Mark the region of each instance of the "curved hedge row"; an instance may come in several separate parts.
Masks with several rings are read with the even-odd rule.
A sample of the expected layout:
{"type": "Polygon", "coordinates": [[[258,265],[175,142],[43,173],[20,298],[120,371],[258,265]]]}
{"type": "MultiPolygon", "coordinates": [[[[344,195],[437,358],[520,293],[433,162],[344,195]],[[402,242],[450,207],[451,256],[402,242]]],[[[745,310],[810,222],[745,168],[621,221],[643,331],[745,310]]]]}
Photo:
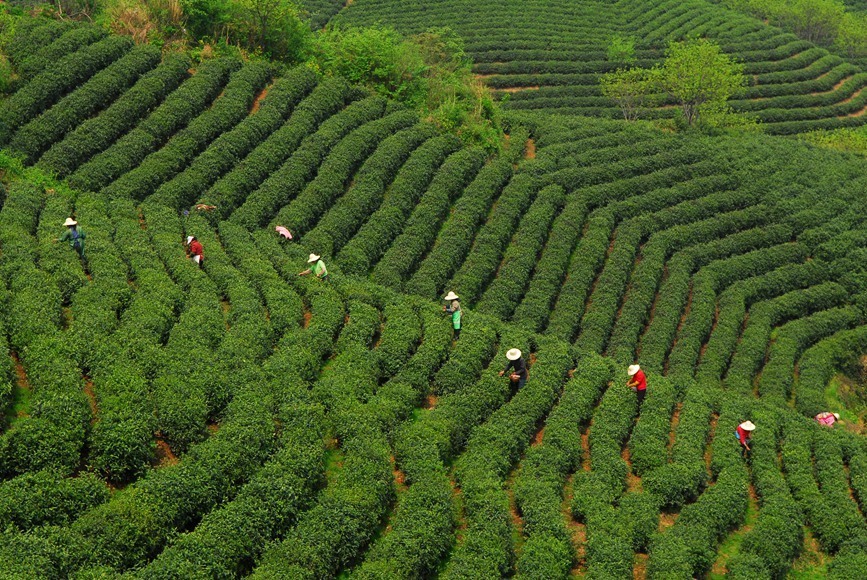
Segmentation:
{"type": "Polygon", "coordinates": [[[79,166],[98,153],[109,147],[114,141],[137,123],[142,115],[157,105],[188,76],[189,59],[182,55],[173,55],[166,58],[160,66],[144,75],[115,102],[99,115],[84,122],[68,134],[62,141],[55,143],[40,159],[37,164],[40,168],[63,177],[73,173],[79,166]]]}
{"type": "Polygon", "coordinates": [[[184,127],[219,95],[229,74],[240,66],[240,62],[230,59],[218,59],[205,64],[190,78],[174,91],[152,112],[133,129],[104,150],[79,167],[68,178],[68,183],[74,188],[84,190],[98,190],[108,185],[115,179],[133,169],[150,153],[166,142],[175,132],[184,127]]]}
{"type": "Polygon", "coordinates": [[[64,95],[122,56],[132,48],[132,41],[125,37],[111,36],[96,43],[82,48],[59,59],[4,101],[4,106],[0,115],[0,144],[7,144],[14,131],[56,102],[64,95]]]}
{"type": "Polygon", "coordinates": [[[179,172],[210,143],[225,132],[229,131],[247,115],[257,94],[271,78],[271,65],[258,62],[248,64],[231,75],[222,92],[209,109],[193,119],[181,130],[171,137],[163,146],[146,157],[138,166],[119,177],[103,188],[103,192],[110,197],[121,197],[142,200],[179,172]]]}

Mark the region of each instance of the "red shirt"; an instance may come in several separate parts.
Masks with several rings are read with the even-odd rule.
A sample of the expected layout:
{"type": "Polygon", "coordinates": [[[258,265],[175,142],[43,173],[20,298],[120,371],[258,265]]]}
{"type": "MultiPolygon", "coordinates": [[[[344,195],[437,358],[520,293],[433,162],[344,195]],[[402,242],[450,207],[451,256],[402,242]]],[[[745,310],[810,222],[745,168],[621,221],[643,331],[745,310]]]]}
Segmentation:
{"type": "Polygon", "coordinates": [[[196,256],[196,255],[201,256],[203,255],[203,247],[198,240],[193,240],[189,246],[191,255],[196,256]]]}
{"type": "Polygon", "coordinates": [[[751,432],[744,429],[739,425],[736,430],[739,439],[741,443],[749,440],[750,438],[751,432]]]}
{"type": "Polygon", "coordinates": [[[637,383],[636,390],[642,391],[646,390],[647,386],[646,376],[642,370],[640,370],[632,377],[632,382],[637,383]]]}

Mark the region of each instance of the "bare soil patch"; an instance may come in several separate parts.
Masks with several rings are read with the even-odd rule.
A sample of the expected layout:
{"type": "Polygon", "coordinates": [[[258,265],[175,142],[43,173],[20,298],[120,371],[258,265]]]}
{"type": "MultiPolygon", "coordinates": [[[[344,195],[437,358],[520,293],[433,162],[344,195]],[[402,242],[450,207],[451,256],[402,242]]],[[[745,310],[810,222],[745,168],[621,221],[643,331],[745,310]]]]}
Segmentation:
{"type": "Polygon", "coordinates": [[[669,513],[663,512],[660,514],[660,518],[658,530],[661,533],[673,526],[679,517],[679,513],[669,513]]]}
{"type": "Polygon", "coordinates": [[[537,446],[541,444],[542,444],[544,435],[545,428],[543,426],[536,434],[533,439],[531,446],[537,446]]]}
{"type": "Polygon", "coordinates": [[[179,461],[177,457],[168,444],[159,432],[156,436],[156,452],[157,466],[158,468],[176,465],[179,461]]]}
{"type": "Polygon", "coordinates": [[[438,401],[438,396],[431,394],[426,397],[425,402],[423,408],[429,410],[436,408],[438,401]]]}
{"type": "Polygon", "coordinates": [[[498,88],[494,90],[498,91],[496,92],[509,93],[511,94],[520,92],[527,91],[539,90],[540,86],[536,85],[528,85],[530,86],[498,88]]]}
{"type": "Polygon", "coordinates": [[[84,392],[88,398],[88,400],[91,410],[92,415],[91,420],[91,425],[96,422],[98,414],[98,405],[94,390],[94,384],[90,377],[85,375],[83,376],[84,382],[84,392]]]}
{"type": "Polygon", "coordinates": [[[649,558],[647,554],[637,553],[635,557],[633,569],[633,578],[636,580],[643,580],[647,578],[647,564],[649,558]]]}
{"type": "Polygon", "coordinates": [[[525,156],[524,154],[525,159],[536,159],[536,146],[534,141],[531,137],[527,142],[525,148],[525,156]]]}
{"type": "Polygon", "coordinates": [[[253,104],[251,108],[251,114],[255,114],[259,109],[261,105],[262,100],[266,97],[271,87],[267,87],[261,91],[255,98],[253,104]]]}
{"type": "Polygon", "coordinates": [[[626,478],[626,485],[627,493],[638,492],[642,491],[641,479],[633,473],[629,449],[627,445],[622,451],[621,457],[626,463],[629,469],[626,478]]]}

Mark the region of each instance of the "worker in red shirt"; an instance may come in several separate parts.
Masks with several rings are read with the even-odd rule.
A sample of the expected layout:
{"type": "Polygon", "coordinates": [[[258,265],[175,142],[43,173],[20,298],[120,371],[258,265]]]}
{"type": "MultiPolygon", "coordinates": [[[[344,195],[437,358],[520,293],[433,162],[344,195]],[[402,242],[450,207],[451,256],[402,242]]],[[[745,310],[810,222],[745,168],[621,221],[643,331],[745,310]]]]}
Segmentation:
{"type": "Polygon", "coordinates": [[[633,364],[627,368],[629,379],[626,386],[629,387],[637,394],[639,407],[640,407],[646,395],[647,383],[645,374],[638,364],[633,364]]]}
{"type": "Polygon", "coordinates": [[[187,237],[187,242],[189,253],[189,255],[197,265],[201,268],[203,267],[203,247],[196,237],[191,235],[187,237]]]}
{"type": "Polygon", "coordinates": [[[750,421],[745,421],[738,425],[735,434],[741,446],[741,452],[744,457],[746,457],[750,451],[749,442],[752,432],[757,427],[750,421]]]}

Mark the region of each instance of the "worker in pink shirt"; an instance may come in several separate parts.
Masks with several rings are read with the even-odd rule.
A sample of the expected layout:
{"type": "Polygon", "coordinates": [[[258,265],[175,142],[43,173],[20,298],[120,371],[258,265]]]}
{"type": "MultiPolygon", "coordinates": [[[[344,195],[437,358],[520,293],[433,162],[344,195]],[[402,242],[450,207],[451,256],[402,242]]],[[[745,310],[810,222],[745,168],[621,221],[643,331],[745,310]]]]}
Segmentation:
{"type": "Polygon", "coordinates": [[[823,412],[815,415],[815,420],[821,425],[830,427],[834,425],[840,418],[839,413],[823,412]]]}

